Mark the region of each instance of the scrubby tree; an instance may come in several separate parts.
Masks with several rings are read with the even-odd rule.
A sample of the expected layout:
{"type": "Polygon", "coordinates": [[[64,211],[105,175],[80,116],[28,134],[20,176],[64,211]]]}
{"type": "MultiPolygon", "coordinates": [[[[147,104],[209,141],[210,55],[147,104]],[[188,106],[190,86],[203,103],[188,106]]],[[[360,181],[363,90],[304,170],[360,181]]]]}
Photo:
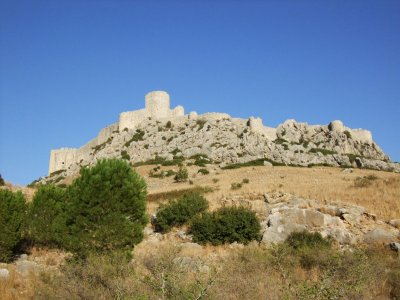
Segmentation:
{"type": "Polygon", "coordinates": [[[187,222],[191,219],[197,214],[204,211],[208,208],[208,202],[203,196],[198,193],[187,193],[178,199],[172,201],[165,205],[161,206],[157,214],[156,229],[166,232],[170,230],[172,226],[176,226],[181,225],[187,222]]]}
{"type": "Polygon", "coordinates": [[[64,212],[65,208],[66,194],[65,189],[52,185],[45,185],[39,187],[30,205],[29,206],[26,224],[26,236],[34,243],[40,245],[49,246],[58,245],[62,239],[62,237],[65,232],[65,217],[64,212]]]}
{"type": "Polygon", "coordinates": [[[261,226],[254,212],[248,209],[241,207],[224,207],[214,212],[205,213],[193,220],[190,231],[193,235],[193,241],[203,244],[210,243],[214,245],[237,242],[245,244],[253,240],[258,240],[261,238],[260,234],[261,226]]]}
{"type": "Polygon", "coordinates": [[[14,192],[0,188],[0,262],[7,262],[11,260],[16,249],[22,238],[21,233],[26,214],[26,204],[24,196],[21,192],[14,192]]]}
{"type": "Polygon", "coordinates": [[[4,178],[3,180],[1,173],[0,175],[0,186],[4,186],[5,184],[4,178]]]}
{"type": "Polygon", "coordinates": [[[174,178],[175,181],[178,182],[183,182],[187,180],[188,178],[188,171],[186,167],[182,166],[180,166],[174,178]]]}
{"type": "Polygon", "coordinates": [[[81,168],[80,177],[76,179],[68,189],[68,201],[66,209],[66,224],[68,231],[63,241],[66,248],[82,256],[92,252],[102,252],[129,249],[143,239],[143,228],[147,221],[145,211],[146,185],[143,179],[131,169],[127,162],[115,159],[100,160],[93,168],[81,168]]]}

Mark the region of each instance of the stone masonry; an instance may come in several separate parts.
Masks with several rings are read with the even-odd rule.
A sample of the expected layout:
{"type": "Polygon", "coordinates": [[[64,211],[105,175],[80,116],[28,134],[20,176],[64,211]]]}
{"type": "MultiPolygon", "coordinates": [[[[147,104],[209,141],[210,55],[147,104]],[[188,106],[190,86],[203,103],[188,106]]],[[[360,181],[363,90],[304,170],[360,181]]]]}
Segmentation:
{"type": "Polygon", "coordinates": [[[123,112],[119,115],[119,121],[102,129],[96,137],[80,148],[63,148],[50,151],[49,175],[55,172],[66,175],[78,172],[80,167],[94,164],[98,159],[120,157],[122,153],[128,154],[130,163],[142,162],[158,156],[170,160],[177,156],[188,158],[196,154],[205,154],[213,161],[222,164],[241,163],[257,159],[264,159],[286,165],[297,165],[301,166],[320,165],[364,167],[392,171],[400,171],[400,165],[391,162],[387,156],[372,139],[371,132],[363,129],[350,129],[337,119],[326,125],[314,125],[288,120],[276,128],[264,126],[261,118],[251,117],[247,119],[233,118],[225,113],[207,113],[200,115],[194,112],[184,115],[184,109],[181,105],[170,110],[170,97],[165,91],[152,91],[145,96],[145,109],[123,112]]]}

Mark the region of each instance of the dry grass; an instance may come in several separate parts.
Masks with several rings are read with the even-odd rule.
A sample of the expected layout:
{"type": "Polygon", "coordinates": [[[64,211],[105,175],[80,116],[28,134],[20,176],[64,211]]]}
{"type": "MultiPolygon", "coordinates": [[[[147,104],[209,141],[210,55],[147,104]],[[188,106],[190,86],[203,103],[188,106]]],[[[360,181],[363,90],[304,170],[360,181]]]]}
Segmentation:
{"type": "MultiPolygon", "coordinates": [[[[248,167],[230,170],[216,170],[207,175],[201,175],[197,174],[198,167],[193,166],[189,168],[189,176],[194,185],[211,187],[215,190],[206,195],[212,207],[222,197],[240,193],[268,193],[278,191],[290,193],[300,197],[313,199],[324,202],[339,202],[363,206],[370,212],[385,220],[400,218],[400,174],[367,170],[355,169],[353,173],[345,173],[339,168],[320,167],[308,168],[286,167],[248,167]],[[362,187],[356,187],[355,182],[358,177],[367,177],[372,175],[376,176],[377,180],[372,180],[370,185],[362,187]],[[242,179],[248,179],[249,183],[236,190],[231,189],[232,183],[244,181],[242,179]]],[[[172,178],[149,178],[148,173],[152,166],[138,167],[138,172],[145,177],[148,184],[150,194],[163,193],[173,190],[187,189],[193,186],[188,183],[174,183],[172,178]]]]}
{"type": "Polygon", "coordinates": [[[400,296],[399,274],[398,269],[400,261],[388,249],[366,250],[357,250],[353,252],[339,252],[333,248],[319,248],[297,251],[284,244],[268,249],[253,245],[232,249],[228,246],[186,248],[175,241],[165,241],[159,242],[143,242],[135,248],[133,261],[129,262],[96,255],[88,261],[77,265],[70,265],[63,269],[59,276],[42,281],[36,288],[36,299],[388,299],[400,296]],[[180,263],[179,257],[196,263],[194,267],[180,263]],[[303,267],[304,257],[312,258],[310,266],[303,267]],[[199,269],[195,266],[209,266],[208,269],[199,269]]]}
{"type": "Polygon", "coordinates": [[[33,274],[28,275],[30,276],[24,277],[20,276],[16,271],[14,266],[8,266],[8,270],[10,271],[10,276],[6,279],[0,279],[0,300],[14,300],[29,299],[33,299],[33,295],[34,287],[36,280],[36,276],[33,274]]]}

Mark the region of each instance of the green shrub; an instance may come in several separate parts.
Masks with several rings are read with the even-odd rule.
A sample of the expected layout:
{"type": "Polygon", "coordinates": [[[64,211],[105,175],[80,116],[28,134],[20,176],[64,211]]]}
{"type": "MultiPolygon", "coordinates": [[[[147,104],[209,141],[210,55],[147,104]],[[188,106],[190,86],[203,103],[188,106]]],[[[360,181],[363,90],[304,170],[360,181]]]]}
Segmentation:
{"type": "Polygon", "coordinates": [[[318,153],[318,152],[323,154],[324,156],[328,155],[337,154],[337,152],[332,150],[325,149],[319,148],[313,148],[311,149],[310,149],[309,153],[318,153]]]}
{"type": "Polygon", "coordinates": [[[265,158],[261,159],[259,159],[243,163],[230,164],[226,166],[221,168],[222,169],[235,169],[243,167],[254,166],[264,166],[264,162],[266,161],[270,162],[273,166],[285,166],[285,164],[283,163],[276,162],[272,160],[265,158]]]}
{"type": "Polygon", "coordinates": [[[166,205],[162,205],[157,213],[157,220],[156,229],[159,231],[166,232],[170,230],[174,226],[178,226],[183,224],[187,222],[191,219],[197,214],[204,211],[208,208],[208,202],[203,196],[198,193],[189,193],[184,195],[180,198],[176,200],[171,201],[166,205]]]}
{"type": "Polygon", "coordinates": [[[274,143],[279,144],[287,143],[289,142],[285,139],[281,138],[278,138],[274,140],[274,143]]]}
{"type": "Polygon", "coordinates": [[[369,176],[357,177],[355,178],[354,183],[354,187],[363,188],[363,187],[367,187],[373,184],[371,183],[379,178],[375,175],[367,175],[369,176]]]}
{"type": "Polygon", "coordinates": [[[150,202],[157,202],[169,200],[178,198],[188,193],[196,193],[203,194],[208,193],[213,191],[212,187],[206,186],[195,186],[190,188],[185,189],[173,190],[166,192],[151,194],[150,193],[147,197],[147,201],[150,202]]]}
{"type": "Polygon", "coordinates": [[[0,173],[0,186],[4,186],[5,184],[5,182],[0,173]]]}
{"type": "Polygon", "coordinates": [[[174,179],[176,182],[183,182],[187,180],[188,178],[188,171],[186,167],[180,166],[178,171],[175,176],[174,179]]]}
{"type": "Polygon", "coordinates": [[[231,189],[234,190],[242,188],[242,183],[232,183],[231,185],[231,189]]]}
{"type": "Polygon", "coordinates": [[[319,232],[312,233],[305,231],[300,232],[294,232],[289,235],[286,240],[285,243],[291,247],[295,251],[295,255],[299,256],[299,261],[302,267],[309,270],[313,267],[322,265],[327,263],[327,259],[331,254],[330,249],[331,251],[332,241],[330,238],[324,239],[319,232]]]}
{"type": "Polygon", "coordinates": [[[207,169],[203,168],[202,168],[198,170],[198,173],[200,173],[204,175],[206,175],[210,173],[207,169]]]}
{"type": "Polygon", "coordinates": [[[106,252],[118,249],[130,250],[132,246],[140,242],[143,237],[143,228],[147,221],[145,211],[146,185],[143,179],[131,169],[127,162],[121,160],[112,159],[108,160],[100,160],[93,168],[81,168],[80,177],[76,179],[68,189],[69,204],[66,209],[66,223],[68,230],[63,242],[67,249],[82,256],[92,252],[106,252]]]}
{"type": "Polygon", "coordinates": [[[206,156],[208,155],[202,154],[197,154],[192,156],[191,155],[190,159],[194,159],[195,160],[194,165],[201,167],[205,167],[206,164],[210,164],[211,162],[211,160],[206,156]]]}
{"type": "Polygon", "coordinates": [[[324,239],[319,232],[315,232],[313,233],[305,231],[300,231],[302,232],[294,232],[289,235],[286,240],[287,244],[294,249],[309,248],[326,248],[331,246],[331,240],[329,239],[324,239]]]}
{"type": "Polygon", "coordinates": [[[33,199],[29,206],[26,223],[26,236],[35,244],[50,246],[59,244],[58,242],[61,240],[65,230],[65,215],[64,215],[66,196],[66,190],[52,185],[45,185],[39,187],[35,194],[33,199]]]}
{"type": "Polygon", "coordinates": [[[126,152],[128,151],[125,150],[121,151],[121,158],[128,161],[130,160],[130,155],[126,152]]]}
{"type": "Polygon", "coordinates": [[[20,192],[14,193],[8,190],[0,189],[0,262],[7,262],[11,261],[19,243],[22,241],[22,229],[26,214],[26,205],[24,195],[20,192]]]}
{"type": "Polygon", "coordinates": [[[237,242],[246,244],[253,240],[258,240],[261,238],[260,233],[261,226],[254,212],[248,209],[241,207],[224,207],[212,213],[205,213],[193,220],[189,233],[193,234],[193,241],[202,244],[210,243],[214,245],[237,242]]]}
{"type": "Polygon", "coordinates": [[[135,134],[133,135],[131,139],[126,142],[125,145],[127,147],[129,147],[132,142],[142,141],[144,140],[143,138],[145,134],[145,132],[143,130],[139,129],[137,129],[135,134]]]}

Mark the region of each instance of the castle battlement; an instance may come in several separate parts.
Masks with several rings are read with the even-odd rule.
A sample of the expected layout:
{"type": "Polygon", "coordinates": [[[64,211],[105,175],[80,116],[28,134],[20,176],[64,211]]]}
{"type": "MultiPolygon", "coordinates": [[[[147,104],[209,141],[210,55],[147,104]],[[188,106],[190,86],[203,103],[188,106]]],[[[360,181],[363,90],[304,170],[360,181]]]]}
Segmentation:
{"type": "Polygon", "coordinates": [[[178,106],[171,110],[170,107],[170,97],[168,93],[163,91],[152,91],[145,96],[145,108],[140,110],[124,112],[120,114],[119,123],[119,131],[126,129],[133,129],[135,128],[146,119],[150,118],[158,120],[184,116],[184,109],[182,106],[178,106]]]}
{"type": "Polygon", "coordinates": [[[168,93],[164,91],[151,91],[145,97],[145,108],[139,110],[124,112],[120,113],[118,122],[110,125],[104,128],[99,132],[98,136],[85,145],[80,148],[62,148],[50,151],[49,174],[60,170],[67,169],[69,166],[82,160],[87,160],[95,147],[104,143],[111,137],[114,132],[121,132],[126,129],[135,129],[137,126],[150,118],[155,120],[172,119],[184,117],[184,109],[182,106],[178,106],[173,109],[170,109],[170,97],[168,93]]]}
{"type": "MultiPolygon", "coordinates": [[[[339,137],[342,142],[348,139],[359,144],[373,144],[371,132],[361,129],[351,129],[345,126],[342,121],[336,120],[331,122],[327,125],[309,125],[306,123],[299,123],[292,119],[287,120],[276,128],[268,127],[264,125],[262,119],[251,117],[247,119],[231,118],[231,116],[225,113],[206,113],[199,115],[195,112],[191,112],[187,115],[184,114],[184,108],[180,106],[170,109],[170,97],[168,93],[164,91],[153,91],[145,95],[145,107],[138,110],[124,112],[120,113],[118,122],[110,125],[102,129],[95,138],[79,148],[63,148],[50,151],[49,174],[57,171],[75,168],[93,163],[98,157],[96,153],[104,149],[106,145],[115,143],[114,148],[103,151],[101,157],[114,155],[113,151],[120,153],[121,147],[132,137],[131,133],[125,133],[139,128],[146,129],[146,126],[154,126],[150,124],[170,121],[175,125],[186,123],[196,119],[200,119],[204,122],[217,124],[221,121],[228,120],[231,122],[233,132],[238,127],[244,127],[254,134],[255,138],[265,138],[267,141],[272,142],[279,138],[282,141],[287,141],[294,145],[298,145],[304,138],[313,139],[318,144],[324,141],[328,137],[334,136],[339,137]]],[[[334,150],[338,152],[349,153],[355,149],[353,144],[346,144],[346,148],[334,150]]],[[[157,141],[158,145],[163,144],[163,139],[157,141]]],[[[178,144],[173,147],[178,147],[183,146],[178,144]]]]}

